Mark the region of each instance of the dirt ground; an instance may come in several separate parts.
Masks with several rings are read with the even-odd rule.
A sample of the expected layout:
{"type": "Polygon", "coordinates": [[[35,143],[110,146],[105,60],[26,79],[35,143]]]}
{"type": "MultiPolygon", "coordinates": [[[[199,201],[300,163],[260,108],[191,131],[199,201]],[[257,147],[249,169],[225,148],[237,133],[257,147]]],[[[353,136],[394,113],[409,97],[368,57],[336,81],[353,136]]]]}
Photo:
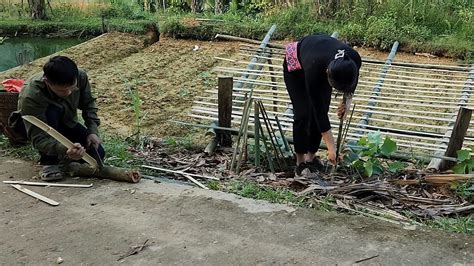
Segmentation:
{"type": "MultiPolygon", "coordinates": [[[[221,192],[207,191],[173,183],[157,183],[147,180],[135,185],[92,179],[68,179],[68,183],[94,184],[92,189],[27,187],[32,190],[61,203],[55,208],[38,201],[4,184],[0,184],[0,265],[24,264],[47,265],[55,264],[60,256],[64,261],[64,265],[114,265],[131,247],[142,244],[148,239],[149,246],[139,253],[124,259],[124,263],[131,265],[203,265],[271,265],[275,264],[328,265],[348,265],[364,259],[375,257],[362,263],[369,265],[450,265],[469,264],[474,261],[474,240],[470,235],[452,234],[436,231],[416,229],[409,230],[376,220],[306,209],[301,209],[242,198],[221,192]]],[[[10,158],[0,158],[0,180],[29,179],[37,173],[33,163],[10,158]]]]}

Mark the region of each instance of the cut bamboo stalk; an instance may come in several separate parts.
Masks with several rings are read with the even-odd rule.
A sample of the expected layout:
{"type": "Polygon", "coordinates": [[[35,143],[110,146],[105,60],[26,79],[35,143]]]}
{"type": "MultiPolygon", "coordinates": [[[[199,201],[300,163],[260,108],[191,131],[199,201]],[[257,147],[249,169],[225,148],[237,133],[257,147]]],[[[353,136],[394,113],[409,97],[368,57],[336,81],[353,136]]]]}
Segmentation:
{"type": "MultiPolygon", "coordinates": [[[[391,134],[396,136],[410,135],[414,135],[417,139],[436,140],[439,140],[437,139],[430,138],[426,137],[423,137],[423,135],[437,137],[442,137],[442,134],[435,134],[427,132],[416,131],[408,130],[404,130],[393,128],[388,128],[380,126],[369,126],[369,128],[374,128],[372,129],[378,130],[387,131],[386,134],[391,134]],[[397,133],[399,134],[397,135],[395,132],[400,132],[404,134],[397,133]]],[[[201,113],[205,113],[211,115],[215,115],[215,112],[211,111],[198,111],[201,113]]],[[[288,122],[289,123],[284,123],[285,125],[289,127],[290,128],[284,129],[287,130],[291,128],[291,120],[287,120],[288,122]]],[[[236,118],[241,117],[241,115],[237,114],[236,114],[232,116],[236,118]]],[[[368,129],[370,130],[363,131],[366,132],[372,132],[373,130],[368,129]]],[[[333,122],[336,121],[331,119],[331,123],[335,123],[333,122]]],[[[211,117],[207,117],[205,118],[214,119],[211,117]]],[[[197,118],[198,118],[202,117],[198,115],[197,118]]],[[[355,124],[354,127],[358,125],[360,124],[355,124]]],[[[272,124],[277,124],[274,122],[272,122],[272,124]]],[[[254,119],[250,119],[251,122],[254,119]]]]}
{"type": "Polygon", "coordinates": [[[108,179],[116,181],[134,183],[138,183],[141,179],[141,175],[138,171],[116,167],[106,165],[101,168],[94,168],[87,164],[83,164],[76,162],[72,162],[65,166],[64,170],[63,168],[64,173],[70,176],[95,177],[104,179],[108,179]]]}
{"type": "Polygon", "coordinates": [[[59,204],[59,203],[51,199],[41,195],[35,192],[28,189],[22,187],[22,186],[15,184],[11,184],[12,187],[28,195],[44,202],[50,205],[54,206],[58,206],[59,204]]]}
{"type": "MultiPolygon", "coordinates": [[[[417,137],[430,136],[437,138],[443,137],[442,136],[442,134],[438,133],[433,133],[420,131],[416,131],[396,128],[390,128],[379,126],[377,126],[373,127],[379,130],[402,132],[403,134],[414,135],[417,137]]],[[[201,113],[216,116],[216,115],[215,111],[211,109],[205,110],[197,108],[196,108],[192,110],[198,113],[201,113]]],[[[287,118],[283,118],[284,122],[285,121],[284,125],[287,126],[291,126],[292,120],[287,118]]],[[[237,118],[241,117],[241,113],[239,112],[233,112],[233,113],[232,117],[237,118]]],[[[437,140],[439,139],[434,139],[426,138],[424,139],[431,140],[437,140]]],[[[331,123],[335,123],[335,120],[331,119],[331,123]]],[[[382,120],[382,122],[389,122],[389,120],[382,120]]],[[[355,126],[358,125],[363,125],[361,124],[355,124],[355,126]]],[[[276,122],[272,122],[272,124],[276,124],[276,122]]],[[[330,116],[334,116],[332,113],[330,116]]],[[[250,119],[251,122],[254,119],[250,119]]],[[[428,127],[431,128],[433,127],[428,127]]]]}
{"type": "MultiPolygon", "coordinates": [[[[260,44],[261,42],[256,40],[246,39],[248,38],[237,37],[229,35],[221,34],[217,34],[215,37],[215,39],[222,39],[236,41],[245,42],[255,44],[260,44]]],[[[275,44],[268,42],[267,42],[266,46],[273,48],[280,48],[285,47],[283,45],[275,44]]]]}
{"type": "MultiPolygon", "coordinates": [[[[402,78],[407,79],[425,81],[434,81],[444,83],[460,83],[464,84],[466,82],[462,80],[449,79],[437,78],[433,78],[414,76],[398,74],[387,73],[387,76],[390,77],[402,78]]],[[[364,68],[361,68],[361,73],[372,73],[364,68]]],[[[417,73],[412,73],[415,74],[417,73]]]]}
{"type": "MultiPolygon", "coordinates": [[[[56,130],[34,116],[26,115],[27,116],[22,116],[23,119],[36,126],[45,132],[56,140],[63,145],[69,149],[73,148],[74,144],[68,139],[58,132],[56,130]]],[[[95,168],[99,167],[96,160],[88,154],[87,153],[81,158],[95,168]]]]}
{"type": "Polygon", "coordinates": [[[285,136],[283,129],[280,122],[277,115],[276,117],[275,115],[275,120],[282,139],[284,144],[285,148],[286,151],[290,152],[290,150],[293,154],[293,150],[292,152],[291,147],[288,142],[288,141],[285,136]]]}
{"type": "Polygon", "coordinates": [[[280,148],[277,144],[276,142],[277,138],[273,129],[273,128],[270,123],[270,120],[263,105],[261,101],[259,101],[260,112],[261,112],[263,120],[267,130],[269,137],[271,143],[275,154],[275,158],[276,158],[279,165],[280,169],[284,169],[285,165],[284,161],[284,157],[283,153],[280,148]],[[281,153],[281,158],[280,156],[281,153]]]}
{"type": "MultiPolygon", "coordinates": [[[[432,70],[455,71],[469,71],[470,67],[452,66],[442,65],[424,64],[414,63],[396,62],[391,63],[395,66],[411,67],[416,68],[423,68],[432,70]]],[[[365,59],[365,62],[370,63],[383,64],[383,62],[379,60],[369,59],[365,59]]]]}
{"type": "MultiPolygon", "coordinates": [[[[375,132],[379,130],[382,130],[386,135],[390,135],[403,137],[407,137],[414,134],[413,138],[419,139],[434,140],[425,137],[419,136],[417,136],[421,134],[426,135],[432,135],[434,136],[436,134],[407,130],[402,130],[394,128],[388,128],[380,126],[368,126],[369,129],[360,130],[363,132],[375,132]],[[401,134],[393,133],[390,131],[398,132],[402,132],[405,134],[401,134]]],[[[197,118],[202,118],[212,120],[216,119],[213,117],[209,117],[191,114],[190,115],[197,118]]],[[[285,123],[286,126],[288,126],[285,130],[285,131],[290,130],[291,132],[291,124],[289,123],[285,123]]],[[[354,127],[359,125],[361,124],[355,124],[353,128],[354,130],[355,128],[354,127]]],[[[357,136],[365,136],[362,134],[357,134],[357,136]]],[[[235,117],[240,117],[239,115],[235,115],[235,117]]],[[[211,112],[210,112],[210,114],[215,114],[211,112]]],[[[250,119],[251,122],[254,119],[250,119]]],[[[332,124],[335,121],[331,121],[332,124]]],[[[439,134],[435,136],[442,135],[440,134],[439,134]]],[[[434,143],[433,146],[435,146],[434,143]]]]}
{"type": "MultiPolygon", "coordinates": [[[[428,79],[434,81],[438,81],[438,83],[428,82],[423,82],[423,80],[428,80],[426,79],[413,77],[409,76],[406,76],[398,74],[386,74],[389,76],[398,78],[400,79],[395,79],[391,78],[386,81],[391,82],[398,82],[418,84],[425,85],[429,85],[431,86],[436,85],[452,87],[453,83],[457,83],[460,83],[459,86],[454,85],[456,86],[453,87],[462,87],[461,86],[461,82],[457,81],[459,80],[455,80],[449,79],[451,80],[439,79],[428,79]],[[402,80],[403,77],[410,79],[411,80],[402,80]]],[[[264,66],[268,66],[269,67],[282,69],[279,65],[269,64],[264,64],[264,66]]],[[[369,71],[369,69],[367,68],[361,68],[361,72],[364,73],[373,73],[373,71],[369,71]]],[[[241,64],[243,64],[243,61],[239,61],[235,60],[233,62],[241,64]]],[[[369,76],[362,76],[361,79],[366,79],[366,78],[370,79],[369,76]]],[[[283,77],[280,75],[278,75],[278,79],[279,78],[283,77]]],[[[421,75],[418,73],[413,73],[419,75],[421,75]]],[[[376,79],[374,76],[372,79],[376,79]]],[[[262,75],[260,76],[264,76],[266,75],[262,75]]],[[[408,86],[411,87],[413,86],[408,86]]]]}
{"type": "Polygon", "coordinates": [[[198,181],[188,174],[183,174],[183,176],[184,176],[189,180],[195,184],[199,187],[204,189],[208,190],[210,189],[198,181]]]}
{"type": "Polygon", "coordinates": [[[22,185],[39,186],[58,187],[64,187],[83,188],[89,188],[93,186],[93,184],[84,185],[80,184],[74,184],[54,183],[48,183],[40,182],[20,181],[3,181],[4,184],[17,184],[22,185]]]}
{"type": "Polygon", "coordinates": [[[275,173],[275,169],[272,158],[271,158],[269,149],[267,140],[262,126],[260,122],[259,124],[260,136],[261,136],[264,147],[265,153],[269,167],[272,173],[275,173]]]}
{"type": "MultiPolygon", "coordinates": [[[[248,62],[237,60],[225,58],[219,57],[213,57],[217,60],[232,62],[240,64],[248,64],[248,62]]],[[[266,67],[271,66],[275,68],[283,69],[283,66],[274,65],[270,65],[265,63],[255,63],[255,65],[266,67]]]]}
{"type": "MultiPolygon", "coordinates": [[[[392,108],[384,106],[375,106],[374,109],[386,111],[393,111],[389,113],[385,112],[372,111],[376,114],[387,115],[392,115],[396,114],[398,116],[410,118],[421,119],[433,119],[441,121],[451,122],[453,121],[452,116],[452,112],[436,112],[420,110],[405,109],[399,108],[392,108]],[[436,115],[450,117],[450,118],[435,117],[429,116],[421,116],[405,114],[403,113],[415,113],[436,115]]],[[[197,104],[217,106],[217,103],[200,101],[193,101],[197,104]]],[[[196,99],[200,99],[204,100],[213,101],[217,99],[212,97],[207,97],[197,96],[196,99]]],[[[280,105],[270,105],[283,109],[288,109],[287,105],[280,105]]],[[[278,113],[278,114],[292,117],[294,115],[290,113],[278,113]]],[[[337,109],[337,105],[331,103],[330,108],[333,109],[337,109]]],[[[357,109],[356,112],[363,112],[368,109],[357,109]]],[[[359,103],[358,106],[362,108],[367,106],[359,103]]],[[[238,109],[242,107],[235,106],[234,109],[238,109]]],[[[235,102],[239,100],[234,100],[235,102]]]]}
{"type": "Polygon", "coordinates": [[[182,171],[173,170],[156,167],[152,166],[143,165],[140,167],[151,169],[165,172],[178,174],[185,175],[189,175],[189,176],[201,178],[215,180],[220,180],[219,178],[208,176],[201,175],[189,173],[182,171]]]}
{"type": "MultiPolygon", "coordinates": [[[[238,164],[236,166],[237,160],[241,160],[242,151],[239,152],[241,139],[244,133],[245,125],[248,124],[248,121],[250,105],[249,103],[251,99],[246,99],[244,110],[241,116],[241,120],[238,137],[237,138],[236,145],[234,149],[233,154],[231,161],[230,170],[233,171],[235,166],[236,172],[239,167],[238,164]],[[240,154],[238,156],[237,153],[239,153],[240,154]],[[239,159],[236,157],[239,156],[239,159]]],[[[245,99],[247,96],[248,95],[245,95],[245,99]]]]}
{"type": "MultiPolygon", "coordinates": [[[[240,167],[242,163],[242,159],[247,150],[246,146],[247,144],[248,135],[248,131],[250,112],[250,108],[254,99],[250,98],[249,97],[248,102],[246,105],[247,109],[246,112],[244,109],[244,113],[242,118],[243,128],[243,143],[241,152],[239,154],[238,162],[236,168],[236,172],[238,175],[240,171],[240,167]]],[[[237,151],[238,146],[237,144],[236,149],[237,151]]]]}

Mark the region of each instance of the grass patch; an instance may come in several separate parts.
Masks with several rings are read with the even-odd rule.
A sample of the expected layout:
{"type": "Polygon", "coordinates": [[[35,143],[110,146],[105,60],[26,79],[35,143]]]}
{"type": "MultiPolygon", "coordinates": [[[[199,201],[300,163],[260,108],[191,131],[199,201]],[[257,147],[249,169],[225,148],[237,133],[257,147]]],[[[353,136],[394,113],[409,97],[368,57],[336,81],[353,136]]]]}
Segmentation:
{"type": "MultiPolygon", "coordinates": [[[[18,33],[22,33],[32,35],[38,35],[40,36],[50,34],[61,33],[73,36],[96,36],[102,34],[102,25],[101,18],[97,17],[93,17],[89,18],[80,18],[72,20],[59,20],[35,21],[28,19],[4,19],[0,20],[0,28],[3,35],[14,35],[18,33]]],[[[142,34],[146,33],[147,26],[155,21],[145,20],[133,20],[122,18],[106,19],[106,26],[108,31],[116,31],[137,34],[142,34]]]]}
{"type": "Polygon", "coordinates": [[[273,203],[290,203],[297,206],[304,206],[304,198],[300,198],[294,195],[290,190],[283,188],[279,188],[263,187],[256,183],[251,181],[245,180],[236,180],[238,181],[233,181],[228,185],[226,191],[239,195],[243,197],[261,200],[266,200],[273,203]]]}
{"type": "Polygon", "coordinates": [[[474,215],[472,214],[470,215],[465,217],[449,218],[438,218],[434,220],[427,223],[428,226],[450,232],[459,233],[464,233],[473,234],[474,232],[474,215]]]}
{"type": "Polygon", "coordinates": [[[0,151],[2,155],[9,156],[31,161],[38,161],[39,159],[39,153],[31,146],[33,145],[28,145],[17,147],[15,147],[11,146],[7,138],[2,134],[0,136],[0,151]]]}

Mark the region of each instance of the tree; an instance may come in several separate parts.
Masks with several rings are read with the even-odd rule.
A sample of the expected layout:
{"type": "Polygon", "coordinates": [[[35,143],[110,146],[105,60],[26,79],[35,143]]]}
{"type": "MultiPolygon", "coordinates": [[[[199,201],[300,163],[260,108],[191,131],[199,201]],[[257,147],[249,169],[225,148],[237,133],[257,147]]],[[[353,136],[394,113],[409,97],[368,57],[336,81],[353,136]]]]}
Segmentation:
{"type": "Polygon", "coordinates": [[[215,0],[215,14],[222,14],[224,10],[224,1],[222,0],[215,0]]]}
{"type": "Polygon", "coordinates": [[[203,0],[192,0],[192,4],[191,9],[193,13],[198,13],[202,12],[203,4],[203,0]]]}
{"type": "Polygon", "coordinates": [[[30,8],[30,12],[31,18],[36,19],[45,19],[47,18],[46,11],[46,7],[45,0],[28,0],[28,3],[30,8]]]}

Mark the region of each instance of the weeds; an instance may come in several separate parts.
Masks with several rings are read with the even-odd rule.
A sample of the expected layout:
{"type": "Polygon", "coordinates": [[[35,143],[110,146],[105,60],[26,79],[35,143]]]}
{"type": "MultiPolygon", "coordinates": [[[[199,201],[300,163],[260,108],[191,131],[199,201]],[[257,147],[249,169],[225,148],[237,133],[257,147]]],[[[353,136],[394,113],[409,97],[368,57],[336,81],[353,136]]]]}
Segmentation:
{"type": "Polygon", "coordinates": [[[262,200],[266,200],[273,203],[290,203],[298,206],[302,206],[305,199],[296,197],[290,190],[282,188],[263,187],[256,183],[251,181],[245,180],[238,180],[236,181],[232,181],[227,188],[228,192],[234,193],[243,197],[257,199],[262,200]]]}
{"type": "Polygon", "coordinates": [[[474,215],[470,214],[472,215],[464,217],[448,218],[438,218],[427,223],[427,225],[433,228],[441,229],[449,232],[460,233],[466,233],[470,234],[474,233],[474,215]]]}
{"type": "Polygon", "coordinates": [[[0,134],[0,154],[20,158],[24,160],[37,161],[39,160],[39,153],[30,145],[31,144],[18,147],[15,147],[11,146],[7,138],[2,134],[0,134]]]}

